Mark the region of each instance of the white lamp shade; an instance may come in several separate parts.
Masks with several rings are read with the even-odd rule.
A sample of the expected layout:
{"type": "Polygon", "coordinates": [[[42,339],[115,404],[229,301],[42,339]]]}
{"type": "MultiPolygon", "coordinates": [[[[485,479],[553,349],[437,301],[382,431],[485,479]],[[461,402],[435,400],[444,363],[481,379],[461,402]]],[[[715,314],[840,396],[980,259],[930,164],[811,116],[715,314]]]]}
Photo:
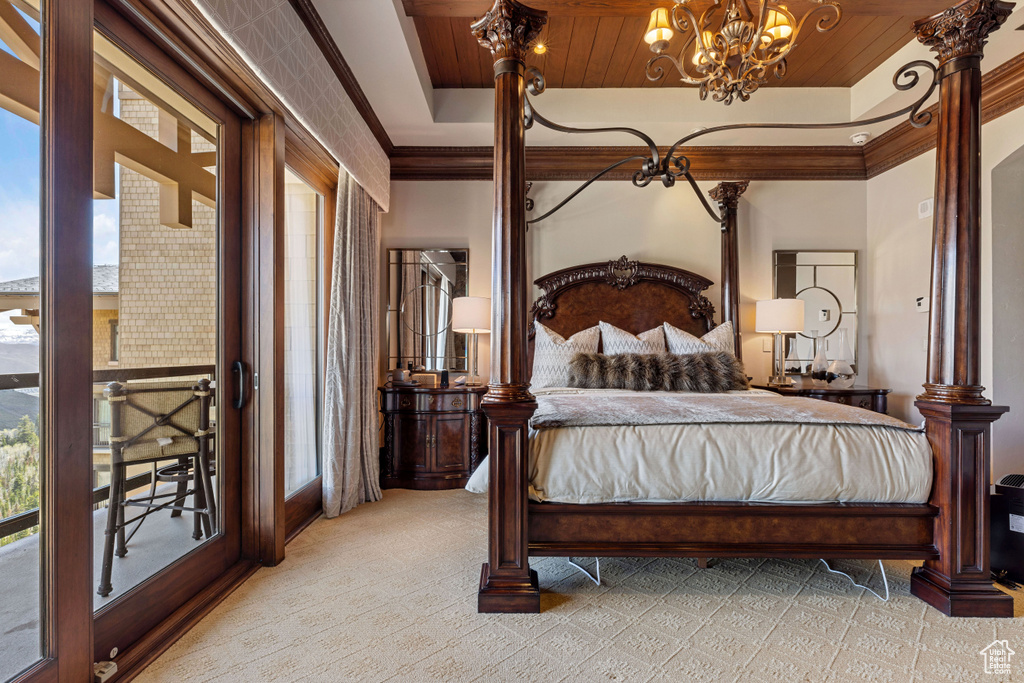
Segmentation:
{"type": "Polygon", "coordinates": [[[461,333],[474,333],[489,332],[491,323],[491,302],[489,298],[483,297],[458,297],[453,299],[452,324],[453,331],[461,333]]]}
{"type": "Polygon", "coordinates": [[[759,333],[789,333],[802,332],[804,328],[804,301],[799,299],[773,299],[773,300],[756,301],[756,310],[755,331],[759,333]]]}

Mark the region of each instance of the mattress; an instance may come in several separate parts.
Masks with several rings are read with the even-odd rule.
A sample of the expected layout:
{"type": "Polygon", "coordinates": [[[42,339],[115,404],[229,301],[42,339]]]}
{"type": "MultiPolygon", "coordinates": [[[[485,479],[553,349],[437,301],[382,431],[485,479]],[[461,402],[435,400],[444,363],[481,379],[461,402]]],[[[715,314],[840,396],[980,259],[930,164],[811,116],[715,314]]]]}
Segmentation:
{"type": "MultiPolygon", "coordinates": [[[[887,503],[927,503],[932,483],[932,453],[923,430],[884,416],[874,416],[863,409],[829,404],[827,411],[840,411],[835,424],[776,421],[702,422],[693,417],[677,423],[639,424],[608,424],[530,428],[529,493],[531,500],[581,504],[613,502],[686,502],[695,501],[789,503],[860,502],[887,503]]],[[[747,405],[765,401],[801,401],[798,411],[777,411],[783,414],[827,409],[813,398],[783,398],[771,392],[738,392],[747,405]]],[[[488,468],[486,460],[477,470],[466,487],[471,491],[486,492],[488,468]]],[[[703,403],[701,395],[680,398],[681,403],[703,403]]],[[[641,400],[639,395],[630,399],[631,392],[617,392],[625,402],[641,400]]],[[[544,412],[550,413],[543,394],[537,396],[544,412]]],[[[733,400],[716,394],[719,404],[733,400]]],[[[777,404],[766,404],[762,414],[777,404]]]]}

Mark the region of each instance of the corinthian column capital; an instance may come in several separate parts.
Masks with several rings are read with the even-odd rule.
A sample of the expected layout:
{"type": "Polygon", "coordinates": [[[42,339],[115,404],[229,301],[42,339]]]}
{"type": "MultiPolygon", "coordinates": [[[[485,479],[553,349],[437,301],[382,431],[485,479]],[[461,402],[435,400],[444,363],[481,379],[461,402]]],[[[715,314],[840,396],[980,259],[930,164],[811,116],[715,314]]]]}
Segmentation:
{"type": "Polygon", "coordinates": [[[512,60],[524,63],[530,43],[538,36],[547,20],[547,13],[530,8],[514,0],[496,0],[493,6],[486,15],[471,26],[472,33],[483,47],[490,50],[496,61],[512,60]]]}
{"type": "Polygon", "coordinates": [[[914,28],[919,41],[938,53],[938,61],[940,67],[955,59],[963,57],[981,57],[988,36],[1004,22],[1014,7],[1014,3],[1001,0],[965,0],[946,11],[915,23],[914,28]]]}

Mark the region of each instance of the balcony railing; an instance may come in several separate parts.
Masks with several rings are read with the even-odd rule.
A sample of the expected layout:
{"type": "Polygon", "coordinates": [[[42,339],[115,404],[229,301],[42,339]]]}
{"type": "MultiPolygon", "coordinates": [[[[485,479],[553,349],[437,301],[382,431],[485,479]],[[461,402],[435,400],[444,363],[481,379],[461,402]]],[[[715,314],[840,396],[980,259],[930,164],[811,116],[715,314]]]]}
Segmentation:
{"type": "MultiPolygon", "coordinates": [[[[121,382],[132,380],[200,376],[212,376],[217,368],[212,365],[194,365],[190,366],[98,370],[93,372],[93,383],[98,384],[105,384],[116,381],[121,382]]],[[[35,508],[0,520],[0,540],[39,525],[39,509],[35,508]]],[[[0,390],[26,389],[39,388],[39,373],[34,373],[0,375],[0,390]]],[[[127,478],[127,490],[148,486],[152,480],[152,472],[146,472],[127,478]]],[[[109,484],[93,489],[93,504],[97,505],[109,500],[109,484]]],[[[105,431],[109,434],[109,427],[105,431]]]]}

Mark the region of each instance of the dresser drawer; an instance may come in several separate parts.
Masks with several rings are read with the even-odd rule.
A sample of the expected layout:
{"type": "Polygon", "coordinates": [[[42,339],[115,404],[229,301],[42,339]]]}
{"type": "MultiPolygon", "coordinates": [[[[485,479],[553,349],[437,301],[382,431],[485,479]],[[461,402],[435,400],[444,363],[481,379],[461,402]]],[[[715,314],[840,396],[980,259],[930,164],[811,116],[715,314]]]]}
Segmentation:
{"type": "Polygon", "coordinates": [[[392,391],[383,393],[383,410],[389,412],[470,412],[479,409],[480,401],[480,394],[476,392],[461,391],[448,393],[434,392],[430,393],[392,391]]]}

